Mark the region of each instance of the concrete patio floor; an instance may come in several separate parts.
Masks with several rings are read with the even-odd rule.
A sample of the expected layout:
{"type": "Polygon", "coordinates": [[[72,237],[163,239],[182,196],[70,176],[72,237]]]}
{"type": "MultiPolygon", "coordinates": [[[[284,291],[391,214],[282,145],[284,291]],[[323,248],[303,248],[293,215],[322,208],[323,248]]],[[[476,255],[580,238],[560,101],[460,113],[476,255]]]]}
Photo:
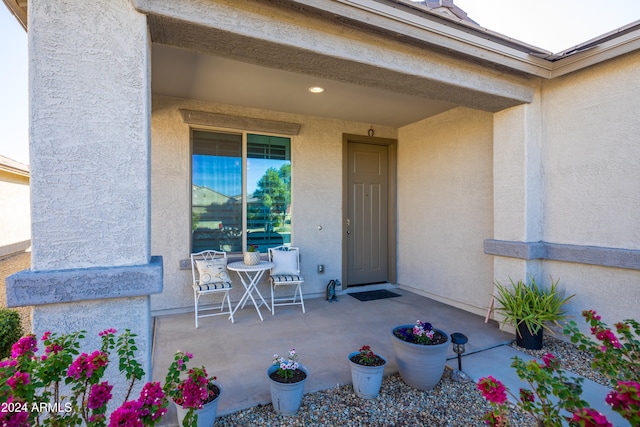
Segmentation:
{"type": "MultiPolygon", "coordinates": [[[[413,323],[418,319],[429,322],[448,333],[461,332],[469,337],[465,355],[505,344],[513,340],[515,335],[501,331],[495,320],[485,324],[484,318],[388,285],[385,287],[402,296],[393,298],[363,302],[346,294],[339,295],[339,301],[330,303],[320,298],[305,299],[306,315],[299,306],[276,307],[275,315],[271,315],[265,307],[260,308],[265,321],[260,320],[254,307],[250,304],[235,313],[235,323],[231,323],[225,315],[201,319],[199,328],[195,329],[193,313],[160,316],[155,318],[155,329],[152,378],[156,381],[162,381],[177,349],[195,354],[191,366],[205,366],[209,374],[217,376],[223,387],[217,414],[223,415],[260,404],[270,403],[270,390],[266,375],[274,354],[286,355],[291,348],[295,348],[303,364],[310,370],[310,377],[305,386],[305,393],[328,389],[352,382],[347,355],[365,344],[388,359],[385,376],[398,372],[390,337],[391,328],[401,324],[413,323]]],[[[458,367],[451,347],[449,353],[449,367],[458,367]]],[[[165,418],[168,426],[175,424],[175,415],[169,413],[165,418]]],[[[348,289],[355,292],[373,289],[369,287],[348,289]]]]}

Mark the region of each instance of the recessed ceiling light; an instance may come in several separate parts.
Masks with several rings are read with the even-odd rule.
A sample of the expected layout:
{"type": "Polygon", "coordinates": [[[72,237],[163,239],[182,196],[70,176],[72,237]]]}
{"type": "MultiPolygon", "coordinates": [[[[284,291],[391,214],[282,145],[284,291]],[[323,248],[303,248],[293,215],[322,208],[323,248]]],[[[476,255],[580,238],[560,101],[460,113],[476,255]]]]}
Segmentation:
{"type": "Polygon", "coordinates": [[[312,86],[314,87],[309,87],[309,92],[314,93],[321,93],[325,91],[325,89],[321,87],[317,86],[312,86]]]}

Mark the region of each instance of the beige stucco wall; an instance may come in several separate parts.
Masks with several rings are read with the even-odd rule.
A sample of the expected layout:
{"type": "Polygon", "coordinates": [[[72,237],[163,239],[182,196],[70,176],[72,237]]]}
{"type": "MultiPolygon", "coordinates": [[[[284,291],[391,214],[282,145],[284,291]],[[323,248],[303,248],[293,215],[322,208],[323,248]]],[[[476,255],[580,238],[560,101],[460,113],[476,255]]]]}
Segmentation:
{"type": "MultiPolygon", "coordinates": [[[[333,119],[306,116],[172,98],[155,96],[153,100],[152,131],[152,253],[164,256],[164,289],[162,294],[152,296],[152,310],[159,312],[175,309],[193,310],[193,295],[191,287],[191,270],[179,270],[179,261],[188,258],[190,247],[190,157],[189,126],[182,121],[178,109],[183,108],[265,119],[301,123],[300,134],[292,137],[292,244],[301,248],[301,273],[305,279],[304,292],[307,296],[324,295],[327,281],[342,277],[341,255],[342,235],[342,133],[366,135],[371,124],[349,122],[333,119]],[[319,275],[316,270],[317,264],[325,264],[325,273],[319,275]]],[[[375,136],[385,138],[397,138],[395,128],[374,125],[375,136]]],[[[241,298],[242,287],[237,283],[230,298],[235,302],[241,298]]],[[[261,286],[264,295],[268,295],[268,285],[264,280],[261,286]]]]}
{"type": "Polygon", "coordinates": [[[399,129],[398,160],[398,282],[402,287],[478,314],[484,314],[492,292],[493,272],[493,258],[483,253],[483,241],[493,235],[493,171],[492,152],[493,118],[492,114],[464,108],[459,108],[399,129]]]}
{"type": "MultiPolygon", "coordinates": [[[[543,86],[544,190],[544,240],[548,242],[630,249],[640,249],[640,169],[639,165],[640,153],[640,75],[638,71],[639,51],[548,82],[543,86]]],[[[591,308],[601,311],[605,320],[612,321],[631,317],[638,318],[638,302],[640,298],[640,271],[591,266],[560,262],[544,262],[544,273],[560,280],[576,297],[571,306],[572,314],[579,316],[581,310],[591,308]]]]}
{"type": "Polygon", "coordinates": [[[30,200],[29,177],[18,175],[0,170],[0,257],[12,252],[11,247],[18,243],[27,241],[31,239],[30,216],[30,200]]]}

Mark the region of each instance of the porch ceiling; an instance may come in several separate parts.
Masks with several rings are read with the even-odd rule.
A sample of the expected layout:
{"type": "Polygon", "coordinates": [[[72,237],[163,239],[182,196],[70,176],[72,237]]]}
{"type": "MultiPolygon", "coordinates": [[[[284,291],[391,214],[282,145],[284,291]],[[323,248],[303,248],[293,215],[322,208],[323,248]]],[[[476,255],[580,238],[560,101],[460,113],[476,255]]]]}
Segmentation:
{"type": "Polygon", "coordinates": [[[154,94],[294,113],[398,127],[441,113],[456,106],[455,103],[439,101],[419,96],[414,96],[380,88],[368,87],[307,74],[269,68],[221,57],[201,54],[165,45],[154,44],[152,54],[152,90],[154,94]],[[313,86],[319,86],[325,89],[325,93],[313,94],[307,90],[313,86]]]}

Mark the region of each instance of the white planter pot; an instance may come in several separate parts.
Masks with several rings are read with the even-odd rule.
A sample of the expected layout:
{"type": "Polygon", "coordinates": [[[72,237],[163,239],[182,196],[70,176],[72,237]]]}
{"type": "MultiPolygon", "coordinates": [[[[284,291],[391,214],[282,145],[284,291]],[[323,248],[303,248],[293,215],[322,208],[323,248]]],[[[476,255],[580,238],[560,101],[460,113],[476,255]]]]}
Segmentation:
{"type": "MultiPolygon", "coordinates": [[[[213,383],[220,389],[220,393],[216,399],[204,405],[202,409],[196,409],[195,412],[198,416],[197,421],[197,427],[211,427],[214,425],[217,414],[217,409],[221,394],[222,394],[222,386],[217,382],[213,383]]],[[[175,404],[179,426],[183,427],[183,421],[189,409],[184,409],[179,405],[175,404]]]]}
{"type": "Polygon", "coordinates": [[[387,361],[384,357],[380,356],[384,361],[384,365],[378,366],[368,366],[357,364],[351,360],[352,357],[359,354],[359,352],[353,352],[348,355],[348,358],[351,369],[353,388],[356,395],[361,398],[366,399],[371,399],[377,397],[379,394],[385,368],[387,361]]]}
{"type": "Polygon", "coordinates": [[[279,366],[273,365],[267,369],[267,377],[270,383],[272,403],[275,412],[281,415],[294,415],[300,408],[304,391],[304,386],[309,376],[309,372],[303,365],[299,365],[299,369],[303,371],[307,376],[304,380],[294,383],[281,383],[270,378],[269,375],[277,370],[279,366]]]}

